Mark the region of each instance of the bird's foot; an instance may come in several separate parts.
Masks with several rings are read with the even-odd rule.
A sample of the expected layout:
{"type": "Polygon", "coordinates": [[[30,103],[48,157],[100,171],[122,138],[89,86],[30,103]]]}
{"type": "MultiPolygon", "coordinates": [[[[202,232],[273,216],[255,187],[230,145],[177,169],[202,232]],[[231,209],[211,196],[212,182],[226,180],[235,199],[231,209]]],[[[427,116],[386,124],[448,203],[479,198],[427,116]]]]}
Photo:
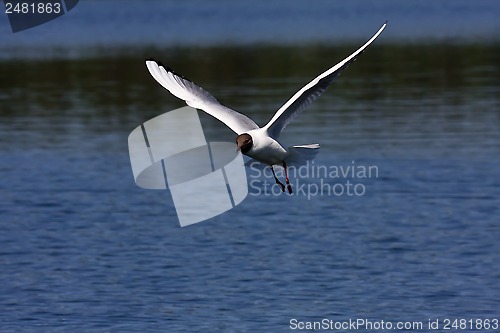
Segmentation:
{"type": "Polygon", "coordinates": [[[280,187],[283,193],[284,191],[285,193],[285,188],[284,184],[277,179],[276,180],[276,185],[277,183],[280,187]]]}
{"type": "MultiPolygon", "coordinates": [[[[292,194],[293,193],[288,176],[287,170],[287,166],[285,161],[283,161],[283,166],[285,173],[285,178],[287,186],[288,192],[290,194],[292,194]]],[[[283,191],[284,193],[284,188],[283,191]]]]}

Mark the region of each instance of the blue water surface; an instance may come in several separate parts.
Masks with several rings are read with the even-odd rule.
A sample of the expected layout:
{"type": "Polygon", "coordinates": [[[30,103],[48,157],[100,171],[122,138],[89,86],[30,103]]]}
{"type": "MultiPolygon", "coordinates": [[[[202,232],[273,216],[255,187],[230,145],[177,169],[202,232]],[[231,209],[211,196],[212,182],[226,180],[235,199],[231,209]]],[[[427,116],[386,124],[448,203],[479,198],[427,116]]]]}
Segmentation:
{"type": "MultiPolygon", "coordinates": [[[[12,35],[5,19],[1,20],[0,77],[0,332],[290,332],[290,319],[302,321],[365,319],[376,321],[419,321],[426,332],[429,319],[453,319],[500,319],[500,175],[500,89],[497,35],[499,6],[497,1],[403,2],[388,1],[335,3],[327,2],[242,2],[218,1],[216,11],[212,2],[108,1],[83,1],[65,16],[37,28],[12,35]],[[297,190],[295,195],[257,195],[254,188],[242,204],[223,214],[187,228],[180,228],[169,191],[140,190],[134,183],[127,148],[127,134],[146,120],[184,105],[154,83],[143,65],[146,56],[160,57],[222,100],[263,124],[290,95],[326,68],[349,54],[359,41],[367,39],[387,18],[390,22],[386,31],[311,108],[286,129],[282,139],[289,144],[321,143],[322,147],[315,163],[325,166],[374,165],[378,171],[376,177],[350,180],[364,185],[364,195],[307,195],[297,190]]],[[[234,134],[206,115],[200,114],[208,141],[234,141],[234,134]]],[[[298,179],[306,186],[319,184],[321,179],[298,179]]],[[[326,178],[329,186],[346,179],[326,178]]]]}

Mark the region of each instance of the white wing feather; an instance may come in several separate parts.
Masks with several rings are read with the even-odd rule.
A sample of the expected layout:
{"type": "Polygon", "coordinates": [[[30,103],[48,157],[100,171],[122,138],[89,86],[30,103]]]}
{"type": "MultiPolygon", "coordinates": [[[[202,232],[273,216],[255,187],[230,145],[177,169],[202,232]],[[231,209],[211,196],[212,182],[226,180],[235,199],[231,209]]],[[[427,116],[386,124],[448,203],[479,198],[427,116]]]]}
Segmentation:
{"type": "Polygon", "coordinates": [[[170,69],[165,67],[160,63],[153,60],[147,60],[146,65],[150,73],[157,82],[175,96],[185,101],[190,106],[204,111],[222,122],[237,134],[241,134],[259,128],[255,122],[246,116],[222,105],[210,94],[202,88],[198,86],[191,81],[178,75],[170,69]]]}
{"type": "Polygon", "coordinates": [[[379,36],[386,26],[387,22],[382,25],[382,27],[367,42],[351,55],[336,65],[321,74],[301,89],[295,94],[278,110],[270,121],[264,127],[272,137],[277,138],[285,127],[304,110],[317,98],[322,94],[339,74],[343,70],[348,67],[349,64],[356,60],[356,57],[362,53],[368,45],[369,45],[379,36]]]}

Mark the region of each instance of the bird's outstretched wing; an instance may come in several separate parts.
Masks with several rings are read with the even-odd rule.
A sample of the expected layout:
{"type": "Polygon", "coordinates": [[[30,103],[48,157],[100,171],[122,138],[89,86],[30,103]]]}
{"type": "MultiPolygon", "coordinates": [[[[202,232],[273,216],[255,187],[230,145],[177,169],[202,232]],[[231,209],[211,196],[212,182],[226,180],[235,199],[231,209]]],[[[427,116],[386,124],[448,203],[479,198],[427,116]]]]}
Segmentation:
{"type": "Polygon", "coordinates": [[[343,70],[357,58],[366,48],[369,45],[379,36],[388,23],[386,21],[379,30],[367,42],[351,55],[336,65],[321,74],[301,89],[294,95],[278,110],[270,121],[264,127],[272,137],[277,138],[285,127],[323,93],[327,88],[340,73],[343,70]]]}
{"type": "Polygon", "coordinates": [[[169,68],[164,66],[160,63],[152,59],[147,59],[146,65],[150,73],[156,81],[162,85],[166,89],[175,96],[183,100],[190,106],[204,111],[222,122],[237,134],[241,134],[260,127],[255,122],[246,116],[220,104],[213,96],[202,88],[198,86],[188,79],[178,75],[169,68]]]}

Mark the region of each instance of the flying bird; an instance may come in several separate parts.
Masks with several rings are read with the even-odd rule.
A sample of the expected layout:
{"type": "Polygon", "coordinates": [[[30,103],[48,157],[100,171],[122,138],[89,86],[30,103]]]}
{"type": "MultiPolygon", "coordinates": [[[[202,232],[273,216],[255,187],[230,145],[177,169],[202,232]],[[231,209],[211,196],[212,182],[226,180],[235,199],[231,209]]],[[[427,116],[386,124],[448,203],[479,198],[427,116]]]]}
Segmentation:
{"type": "Polygon", "coordinates": [[[264,127],[259,127],[252,119],[221,104],[209,93],[186,78],[179,75],[171,69],[152,59],[146,60],[146,65],[153,78],[173,95],[183,100],[191,107],[202,110],[222,122],[237,134],[236,140],[237,148],[241,153],[270,166],[276,182],[285,193],[285,185],[275,176],[274,165],[283,165],[288,192],[292,194],[292,190],[287,173],[287,161],[292,161],[298,159],[313,159],[319,149],[319,144],[298,145],[285,148],[278,140],[283,129],[323,93],[339,74],[353,62],[382,32],[388,23],[386,21],[381,27],[366,43],[345,59],[318,76],[293,95],[288,101],[279,108],[269,122],[264,127]]]}

